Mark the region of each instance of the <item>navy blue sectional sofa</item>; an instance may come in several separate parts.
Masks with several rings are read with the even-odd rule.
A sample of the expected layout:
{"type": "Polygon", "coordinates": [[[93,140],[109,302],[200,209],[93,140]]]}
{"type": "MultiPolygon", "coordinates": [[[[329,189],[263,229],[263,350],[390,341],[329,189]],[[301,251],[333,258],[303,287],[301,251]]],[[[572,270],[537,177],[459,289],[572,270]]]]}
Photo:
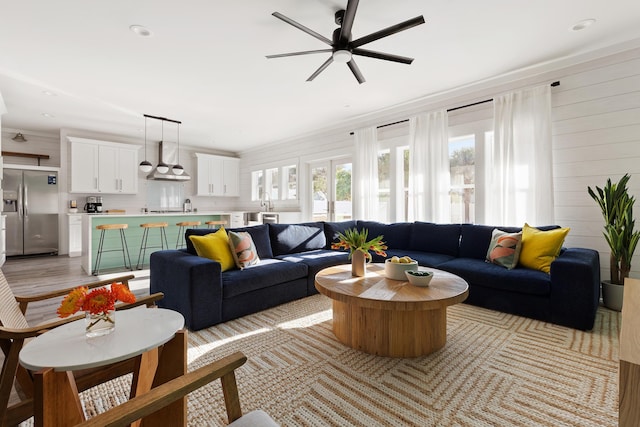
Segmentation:
{"type": "MultiPolygon", "coordinates": [[[[353,227],[369,229],[369,236],[383,235],[388,246],[387,257],[408,255],[421,265],[451,272],[465,279],[469,284],[467,303],[583,330],[592,329],[599,301],[600,269],[598,252],[590,249],[563,248],[560,255],[551,265],[550,274],[520,267],[510,270],[484,261],[491,240],[492,226],[465,224],[401,223],[385,224],[368,221],[347,221],[343,222],[318,222],[295,224],[268,224],[230,230],[250,232],[261,261],[256,265],[240,270],[221,271],[219,263],[197,256],[188,235],[203,235],[213,231],[204,229],[190,229],[186,231],[187,249],[155,251],[151,256],[150,292],[164,292],[164,299],[158,302],[159,306],[183,313],[188,329],[197,330],[317,293],[314,284],[315,274],[324,268],[348,262],[348,253],[329,249],[337,233],[353,227]]],[[[496,227],[509,232],[517,232],[520,228],[496,227]]],[[[373,254],[373,262],[384,262],[383,258],[373,254]]]]}

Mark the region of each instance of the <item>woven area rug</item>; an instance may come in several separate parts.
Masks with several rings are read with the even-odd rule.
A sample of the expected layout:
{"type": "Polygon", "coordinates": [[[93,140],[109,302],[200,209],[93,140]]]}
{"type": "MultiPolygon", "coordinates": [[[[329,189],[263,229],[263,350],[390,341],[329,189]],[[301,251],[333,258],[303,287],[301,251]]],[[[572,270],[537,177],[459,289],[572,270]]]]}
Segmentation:
{"type": "MultiPolygon", "coordinates": [[[[429,356],[412,359],[397,359],[373,356],[350,349],[337,342],[331,330],[331,301],[323,296],[317,295],[189,334],[189,370],[194,369],[238,350],[248,356],[248,362],[236,372],[243,412],[261,408],[284,426],[617,426],[619,313],[600,308],[593,331],[584,332],[463,304],[448,307],[448,339],[446,347],[429,356]]],[[[189,426],[226,425],[226,417],[219,380],[192,393],[189,398],[189,426]]],[[[83,393],[85,408],[88,416],[126,399],[128,383],[125,378],[83,393]]]]}

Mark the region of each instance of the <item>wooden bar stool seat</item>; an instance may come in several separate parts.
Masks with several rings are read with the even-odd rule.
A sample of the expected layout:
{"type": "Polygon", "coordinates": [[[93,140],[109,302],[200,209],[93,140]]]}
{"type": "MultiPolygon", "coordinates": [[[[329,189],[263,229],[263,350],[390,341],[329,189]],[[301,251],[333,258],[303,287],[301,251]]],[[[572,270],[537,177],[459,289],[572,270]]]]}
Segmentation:
{"type": "Polygon", "coordinates": [[[179,227],[178,232],[176,244],[176,250],[186,246],[185,240],[183,236],[184,231],[186,227],[197,228],[201,225],[201,221],[182,221],[175,224],[179,227]]]}
{"type": "Polygon", "coordinates": [[[205,224],[211,229],[215,229],[219,227],[220,226],[227,226],[227,221],[225,220],[212,220],[210,221],[206,221],[205,224]]]}
{"type": "Polygon", "coordinates": [[[166,227],[168,227],[168,222],[157,222],[155,223],[144,223],[139,226],[143,228],[143,233],[139,255],[136,267],[138,270],[142,269],[144,265],[144,261],[147,249],[152,248],[159,248],[163,250],[169,248],[166,233],[166,227]],[[159,229],[160,233],[160,246],[157,245],[153,246],[149,246],[147,242],[148,242],[149,229],[152,228],[159,229]]]}
{"type": "Polygon", "coordinates": [[[133,270],[128,249],[128,247],[124,230],[128,228],[128,224],[103,224],[96,226],[96,229],[101,231],[99,239],[99,243],[93,270],[91,275],[97,276],[99,273],[99,268],[101,261],[103,252],[122,252],[123,256],[124,266],[126,269],[133,270]],[[121,249],[113,249],[103,250],[104,244],[105,232],[108,230],[119,230],[120,233],[121,249]]]}

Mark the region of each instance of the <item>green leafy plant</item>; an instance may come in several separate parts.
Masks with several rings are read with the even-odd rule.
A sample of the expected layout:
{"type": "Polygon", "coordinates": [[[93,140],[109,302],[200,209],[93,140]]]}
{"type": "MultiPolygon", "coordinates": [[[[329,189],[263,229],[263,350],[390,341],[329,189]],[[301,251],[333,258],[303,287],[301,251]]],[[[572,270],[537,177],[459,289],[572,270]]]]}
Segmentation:
{"type": "Polygon", "coordinates": [[[611,250],[610,264],[611,284],[624,284],[624,278],[629,277],[631,266],[631,260],[640,239],[640,231],[634,231],[635,223],[633,216],[633,206],[635,202],[635,197],[629,194],[627,187],[630,175],[626,174],[616,183],[612,183],[609,178],[604,188],[596,187],[596,192],[588,186],[588,193],[600,206],[605,222],[603,234],[611,250]]]}
{"type": "Polygon", "coordinates": [[[352,255],[355,251],[360,251],[364,253],[367,259],[371,259],[371,255],[369,251],[373,251],[378,255],[386,257],[385,250],[388,248],[382,240],[384,236],[380,235],[373,239],[368,240],[368,231],[366,228],[359,231],[355,228],[348,229],[343,233],[337,233],[338,242],[331,245],[332,249],[349,249],[349,259],[351,259],[352,255]]]}

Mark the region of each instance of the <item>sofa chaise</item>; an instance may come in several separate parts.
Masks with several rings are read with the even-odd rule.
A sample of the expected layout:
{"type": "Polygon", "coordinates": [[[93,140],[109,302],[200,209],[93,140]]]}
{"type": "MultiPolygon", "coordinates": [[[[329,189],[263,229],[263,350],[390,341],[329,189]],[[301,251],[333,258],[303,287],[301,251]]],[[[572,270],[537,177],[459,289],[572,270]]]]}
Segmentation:
{"type": "MultiPolygon", "coordinates": [[[[497,228],[509,232],[518,232],[520,228],[464,224],[436,224],[423,222],[386,224],[369,221],[345,221],[341,222],[315,222],[296,224],[267,224],[229,230],[249,232],[261,262],[247,268],[222,271],[220,263],[198,256],[188,236],[208,234],[214,230],[188,229],[185,234],[187,243],[186,249],[156,251],[151,255],[150,292],[164,292],[164,298],[157,305],[183,313],[188,329],[197,330],[317,293],[314,284],[315,273],[327,267],[349,262],[347,253],[330,249],[338,233],[354,227],[369,229],[369,236],[383,235],[388,246],[387,255],[410,256],[422,266],[445,270],[463,278],[470,284],[467,303],[583,330],[592,329],[599,300],[600,269],[598,251],[581,248],[564,248],[553,262],[549,273],[522,267],[508,269],[485,261],[493,230],[497,228]]],[[[383,258],[373,254],[373,262],[384,262],[383,258]]],[[[558,227],[538,227],[544,231],[558,227]]]]}

